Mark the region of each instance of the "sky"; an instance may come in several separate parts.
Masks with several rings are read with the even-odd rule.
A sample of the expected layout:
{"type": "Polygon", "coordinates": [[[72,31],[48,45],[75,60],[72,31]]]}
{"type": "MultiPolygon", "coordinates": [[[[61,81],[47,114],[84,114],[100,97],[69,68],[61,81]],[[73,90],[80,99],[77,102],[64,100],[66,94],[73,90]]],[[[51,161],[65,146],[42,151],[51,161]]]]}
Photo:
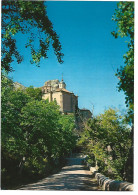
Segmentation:
{"type": "Polygon", "coordinates": [[[94,116],[104,112],[104,110],[110,107],[117,108],[122,110],[126,109],[125,102],[125,97],[123,92],[118,92],[117,85],[119,80],[115,75],[117,68],[124,65],[123,56],[127,50],[127,46],[126,39],[122,38],[115,39],[110,33],[116,29],[116,23],[111,20],[117,6],[117,1],[51,1],[46,2],[47,8],[47,13],[49,18],[53,24],[54,29],[57,33],[62,46],[62,51],[64,54],[64,64],[59,64],[51,46],[48,52],[48,59],[40,61],[40,69],[34,65],[30,64],[30,54],[23,46],[26,39],[24,35],[19,34],[17,38],[17,43],[19,50],[24,54],[24,60],[20,65],[14,62],[13,67],[15,71],[9,74],[9,75],[14,81],[22,84],[27,87],[31,85],[35,87],[39,87],[43,86],[45,81],[50,80],[57,79],[61,80],[62,74],[68,90],[79,96],[78,103],[79,101],[79,108],[86,108],[94,111],[94,116]]]}

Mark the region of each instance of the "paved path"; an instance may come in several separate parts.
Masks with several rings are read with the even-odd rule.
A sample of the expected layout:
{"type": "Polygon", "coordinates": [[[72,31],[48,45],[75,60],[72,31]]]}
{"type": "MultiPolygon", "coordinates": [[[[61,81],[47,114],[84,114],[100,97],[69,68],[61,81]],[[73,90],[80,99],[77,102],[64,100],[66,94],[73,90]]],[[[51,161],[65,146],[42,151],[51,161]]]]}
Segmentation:
{"type": "Polygon", "coordinates": [[[79,190],[86,191],[99,191],[101,190],[98,186],[96,181],[92,176],[90,171],[82,165],[82,161],[83,159],[81,155],[70,158],[67,158],[68,162],[67,166],[63,167],[61,171],[59,173],[51,175],[52,176],[43,179],[38,182],[32,184],[26,185],[20,188],[19,190],[47,190],[56,191],[54,190],[68,191],[72,190],[73,191],[81,191],[79,190]]]}

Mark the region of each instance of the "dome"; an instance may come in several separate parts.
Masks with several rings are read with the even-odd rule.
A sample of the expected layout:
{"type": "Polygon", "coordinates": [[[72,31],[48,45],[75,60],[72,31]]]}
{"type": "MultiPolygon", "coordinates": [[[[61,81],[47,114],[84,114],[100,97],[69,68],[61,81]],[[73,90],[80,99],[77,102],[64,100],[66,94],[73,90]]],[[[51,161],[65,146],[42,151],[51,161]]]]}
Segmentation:
{"type": "Polygon", "coordinates": [[[63,76],[62,79],[60,83],[59,84],[59,88],[63,88],[66,89],[66,85],[63,79],[63,76]]]}
{"type": "Polygon", "coordinates": [[[61,84],[65,84],[65,82],[63,80],[59,83],[61,84]]]}

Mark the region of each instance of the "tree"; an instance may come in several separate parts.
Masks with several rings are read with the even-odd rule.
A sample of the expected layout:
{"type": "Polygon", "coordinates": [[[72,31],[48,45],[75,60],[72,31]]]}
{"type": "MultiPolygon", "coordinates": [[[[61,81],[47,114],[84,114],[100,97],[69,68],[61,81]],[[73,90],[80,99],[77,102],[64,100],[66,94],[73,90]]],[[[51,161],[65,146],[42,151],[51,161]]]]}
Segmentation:
{"type": "Polygon", "coordinates": [[[61,115],[60,120],[59,118],[59,123],[61,126],[62,131],[61,136],[61,142],[60,144],[62,148],[61,155],[65,156],[69,154],[75,147],[76,146],[76,142],[77,136],[76,138],[74,130],[75,128],[75,118],[73,114],[69,115],[61,115]]]}
{"type": "Polygon", "coordinates": [[[27,102],[29,103],[22,109],[21,114],[22,119],[21,126],[23,130],[25,138],[26,141],[28,146],[25,153],[27,167],[30,169],[30,172],[39,173],[44,171],[44,169],[40,169],[43,167],[44,159],[48,162],[51,163],[51,159],[53,158],[57,158],[58,156],[58,150],[60,150],[60,145],[59,147],[58,142],[60,138],[58,121],[60,116],[59,107],[53,102],[49,103],[46,101],[32,100],[31,102],[27,102]]]}
{"type": "Polygon", "coordinates": [[[41,90],[31,87],[24,89],[17,89],[14,85],[13,81],[2,75],[2,89],[1,93],[2,97],[1,126],[2,124],[1,141],[1,149],[2,171],[2,187],[9,185],[9,183],[13,185],[14,181],[17,185],[19,179],[22,183],[22,179],[46,176],[48,174],[54,169],[62,165],[63,165],[64,159],[71,151],[75,147],[76,141],[73,131],[75,127],[74,115],[65,116],[60,113],[59,107],[55,101],[51,102],[41,99],[41,90]]]}
{"type": "Polygon", "coordinates": [[[53,29],[53,26],[47,15],[45,2],[43,1],[26,1],[20,0],[16,1],[8,0],[7,0],[2,1],[2,69],[8,71],[8,72],[13,70],[11,66],[11,63],[16,59],[19,64],[23,60],[23,56],[19,53],[16,42],[16,35],[20,33],[25,34],[27,34],[28,38],[28,42],[26,44],[26,48],[29,47],[31,51],[32,58],[31,63],[36,63],[37,66],[39,66],[40,59],[43,57],[43,58],[47,58],[47,52],[49,48],[50,43],[51,43],[54,50],[54,52],[57,57],[59,63],[62,63],[63,54],[61,51],[61,45],[59,41],[59,38],[57,34],[53,29]],[[36,48],[34,42],[36,41],[36,38],[38,38],[38,45],[36,48]]]}
{"type": "Polygon", "coordinates": [[[105,114],[100,114],[99,116],[92,118],[94,119],[89,120],[85,126],[85,129],[79,142],[84,148],[86,154],[86,151],[90,158],[89,161],[93,167],[96,160],[97,161],[99,167],[99,171],[103,173],[107,176],[114,178],[112,179],[117,179],[122,180],[126,179],[126,163],[128,156],[129,150],[131,147],[130,130],[127,126],[128,125],[124,124],[123,119],[117,112],[117,111],[110,108],[103,113],[105,114]]]}
{"type": "MultiPolygon", "coordinates": [[[[129,39],[128,44],[128,51],[124,56],[124,60],[125,66],[118,69],[116,75],[119,79],[119,81],[118,85],[119,91],[123,90],[126,96],[126,105],[129,106],[129,109],[127,117],[126,116],[127,121],[131,122],[132,126],[131,136],[132,144],[133,142],[134,136],[134,129],[133,125],[134,121],[133,122],[134,114],[134,2],[127,2],[123,1],[125,2],[120,2],[117,4],[118,6],[114,15],[113,18],[114,21],[117,22],[117,32],[112,32],[113,35],[116,39],[118,36],[122,37],[126,37],[129,39]]],[[[128,180],[132,181],[133,182],[133,143],[132,145],[130,149],[127,163],[126,164],[127,168],[127,172],[128,180]]]]}
{"type": "Polygon", "coordinates": [[[31,87],[27,87],[25,90],[25,93],[29,95],[27,96],[29,96],[34,99],[37,100],[41,100],[42,98],[42,92],[41,88],[34,88],[33,86],[29,86],[31,87]]]}
{"type": "Polygon", "coordinates": [[[30,99],[27,95],[22,92],[24,91],[14,90],[14,86],[12,81],[8,79],[4,76],[2,76],[2,84],[1,97],[2,95],[1,102],[2,107],[1,110],[1,124],[2,128],[1,135],[1,151],[2,171],[2,183],[4,179],[7,183],[9,178],[10,174],[14,177],[16,173],[17,174],[21,160],[24,155],[25,150],[27,146],[23,136],[23,132],[20,125],[21,116],[20,115],[22,107],[24,107],[29,100],[30,99]]]}
{"type": "Polygon", "coordinates": [[[118,6],[115,13],[113,17],[113,19],[117,24],[116,33],[114,30],[112,33],[115,38],[119,37],[128,37],[129,41],[128,42],[128,51],[124,56],[124,60],[125,66],[118,69],[117,70],[116,76],[119,78],[119,82],[118,85],[119,91],[122,90],[123,90],[126,96],[126,105],[129,106],[130,118],[133,119],[134,101],[134,2],[120,2],[116,5],[118,6]]]}

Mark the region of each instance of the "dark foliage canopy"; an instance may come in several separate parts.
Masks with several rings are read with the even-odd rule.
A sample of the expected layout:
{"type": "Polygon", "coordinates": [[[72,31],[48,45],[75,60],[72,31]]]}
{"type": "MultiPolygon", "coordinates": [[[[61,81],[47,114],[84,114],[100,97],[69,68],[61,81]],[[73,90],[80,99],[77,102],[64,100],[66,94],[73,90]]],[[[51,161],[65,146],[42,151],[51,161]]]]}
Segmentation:
{"type": "Polygon", "coordinates": [[[59,63],[63,63],[63,54],[61,51],[61,45],[59,41],[59,38],[57,34],[53,29],[53,26],[47,15],[46,6],[44,1],[25,1],[21,0],[15,1],[9,0],[5,0],[3,1],[2,2],[2,69],[7,71],[8,72],[13,70],[11,66],[11,63],[16,59],[18,63],[22,62],[23,58],[22,54],[19,53],[17,46],[16,40],[16,36],[18,33],[27,34],[28,38],[28,41],[25,46],[27,48],[29,47],[31,51],[31,57],[32,55],[31,63],[36,63],[37,66],[39,66],[40,59],[43,57],[44,58],[48,58],[47,53],[47,52],[51,43],[54,50],[54,52],[57,57],[59,63]],[[38,39],[38,43],[39,43],[36,48],[35,43],[36,39],[38,39]]]}
{"type": "Polygon", "coordinates": [[[134,99],[134,2],[120,2],[119,1],[118,6],[113,17],[113,19],[117,24],[116,33],[114,30],[112,33],[115,38],[119,37],[117,36],[124,37],[128,37],[129,41],[128,42],[128,50],[126,54],[124,56],[124,60],[125,66],[118,69],[116,75],[119,79],[119,81],[118,85],[119,91],[122,90],[123,90],[126,96],[126,105],[129,106],[130,110],[133,111],[134,99]]]}

